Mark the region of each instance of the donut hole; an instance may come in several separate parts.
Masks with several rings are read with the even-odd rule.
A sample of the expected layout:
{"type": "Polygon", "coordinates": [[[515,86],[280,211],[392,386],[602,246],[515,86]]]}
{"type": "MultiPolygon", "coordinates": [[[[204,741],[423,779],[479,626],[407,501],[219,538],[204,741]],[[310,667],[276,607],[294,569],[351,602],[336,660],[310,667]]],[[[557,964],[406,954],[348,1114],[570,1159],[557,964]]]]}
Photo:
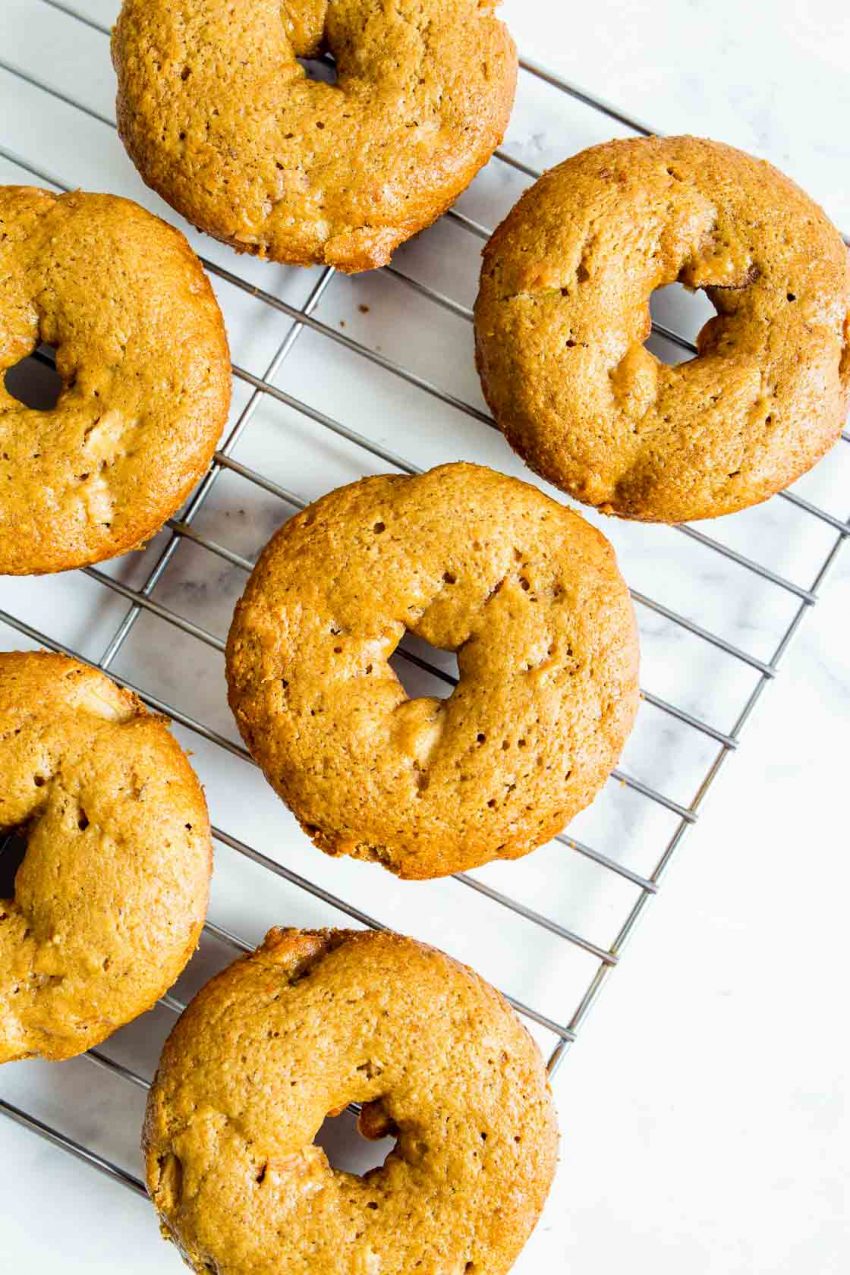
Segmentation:
{"type": "Polygon", "coordinates": [[[397,1139],[393,1136],[367,1138],[360,1130],[358,1117],[347,1107],[341,1114],[328,1114],[314,1139],[314,1144],[322,1149],[333,1169],[362,1178],[383,1167],[388,1157],[397,1145],[397,1139]]]}
{"type": "Polygon", "coordinates": [[[330,53],[326,53],[321,56],[312,58],[298,57],[297,60],[303,69],[307,79],[324,84],[335,85],[338,80],[338,71],[336,61],[330,53]]]}
{"type": "Polygon", "coordinates": [[[407,631],[399,646],[389,658],[389,663],[409,699],[425,697],[447,700],[452,694],[459,675],[456,653],[435,647],[425,640],[407,631]],[[429,671],[427,665],[439,668],[449,681],[429,671]]]}
{"type": "Polygon", "coordinates": [[[27,838],[26,829],[23,826],[0,832],[0,900],[14,898],[16,875],[25,857],[27,849],[27,838]]]}
{"type": "Polygon", "coordinates": [[[43,343],[33,352],[6,370],[4,381],[6,391],[14,398],[28,408],[41,411],[54,411],[64,387],[62,379],[55,367],[56,348],[43,343]]]}
{"type": "MultiPolygon", "coordinates": [[[[674,282],[654,290],[650,298],[650,312],[653,322],[667,329],[691,344],[695,344],[697,336],[707,321],[717,313],[703,290],[690,290],[678,282],[674,282]]],[[[692,351],[664,336],[659,332],[653,331],[645,343],[646,348],[663,363],[669,366],[676,366],[695,357],[692,351]]]]}

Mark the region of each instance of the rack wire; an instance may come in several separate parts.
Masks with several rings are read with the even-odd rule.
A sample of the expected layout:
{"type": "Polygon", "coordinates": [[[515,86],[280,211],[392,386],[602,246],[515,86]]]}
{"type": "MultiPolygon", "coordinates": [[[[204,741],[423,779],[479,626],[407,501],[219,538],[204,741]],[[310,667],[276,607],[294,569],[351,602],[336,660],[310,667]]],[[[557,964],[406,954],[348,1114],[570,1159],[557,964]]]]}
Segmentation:
{"type": "MultiPolygon", "coordinates": [[[[222,476],[230,474],[294,510],[303,508],[310,500],[236,457],[237,447],[263,404],[277,403],[385,466],[406,474],[421,472],[418,464],[275,383],[306,331],[323,340],[329,355],[340,350],[485,428],[495,426],[486,410],[317,315],[335,274],[331,268],[322,269],[302,303],[296,306],[205,255],[202,259],[209,274],[256,300],[285,328],[261,376],[234,362],[233,377],[247,388],[247,398],[222,441],[207,472],[179,516],[168,521],[166,537],[140,583],[131,584],[95,566],[80,573],[127,604],[98,659],[92,659],[11,610],[0,610],[0,624],[31,642],[93,664],[136,692],[148,706],[224,755],[254,765],[245,748],[214,725],[184,710],[149,685],[126,678],[114,667],[139,622],[149,616],[221,655],[224,643],[219,635],[154,596],[183,545],[192,545],[238,572],[250,572],[253,560],[200,530],[201,516],[222,476]]],[[[627,883],[635,893],[610,943],[602,943],[474,874],[460,873],[455,880],[498,913],[507,913],[585,954],[593,962],[590,974],[573,1008],[557,1018],[514,996],[508,997],[519,1013],[551,1038],[547,1066],[554,1075],[653,896],[657,893],[688,828],[696,822],[704,800],[769,682],[773,680],[807,610],[811,607],[850,529],[847,519],[793,490],[777,496],[828,536],[815,570],[806,584],[704,530],[682,524],[673,532],[781,595],[792,608],[769,655],[757,654],[656,596],[632,589],[638,611],[730,659],[753,676],[726,729],[668,696],[643,687],[641,699],[674,726],[697,737],[712,750],[689,802],[680,801],[624,766],[613,777],[637,799],[662,809],[673,822],[648,872],[637,871],[626,859],[564,831],[555,841],[606,876],[627,883]]],[[[359,926],[385,928],[383,920],[220,826],[213,827],[215,841],[359,926]]],[[[143,1196],[146,1188],[136,1174],[18,1103],[0,1096],[0,1111],[10,1119],[143,1196]]],[[[634,133],[645,136],[656,130],[530,61],[521,60],[522,76],[634,133]]],[[[114,119],[24,67],[0,59],[0,69],[27,87],[114,131],[114,119]]],[[[445,291],[426,283],[397,264],[381,272],[435,309],[467,324],[472,310],[445,291]]],[[[83,1056],[89,1065],[140,1091],[149,1088],[149,1076],[100,1047],[83,1056]]],[[[36,181],[60,190],[69,186],[23,150],[1,144],[0,157],[36,181]]],[[[66,0],[34,0],[34,8],[52,9],[105,38],[109,28],[66,0]]],[[[404,645],[397,654],[419,672],[451,688],[456,679],[444,666],[404,645]]],[[[445,217],[467,236],[474,251],[491,229],[459,207],[445,217]]],[[[204,933],[232,955],[252,948],[241,936],[209,919],[204,933]]],[[[491,162],[533,181],[539,170],[502,148],[491,162]]],[[[696,352],[692,341],[669,325],[655,321],[654,333],[689,356],[696,352]]],[[[159,1006],[176,1016],[185,1002],[169,992],[159,1006]]],[[[41,350],[35,357],[49,363],[51,354],[41,350]]]]}

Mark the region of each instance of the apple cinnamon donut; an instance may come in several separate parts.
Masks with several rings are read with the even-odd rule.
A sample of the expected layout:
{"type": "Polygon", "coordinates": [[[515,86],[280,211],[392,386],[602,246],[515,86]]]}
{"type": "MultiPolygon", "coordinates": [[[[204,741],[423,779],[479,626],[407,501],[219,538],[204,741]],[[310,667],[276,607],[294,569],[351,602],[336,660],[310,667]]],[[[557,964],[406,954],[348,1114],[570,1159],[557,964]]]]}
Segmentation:
{"type": "Polygon", "coordinates": [[[76,192],[60,196],[37,188],[7,186],[0,190],[0,575],[53,572],[94,563],[140,546],[177,510],[208,465],[228,413],[230,390],[229,354],[221,314],[205,274],[182,234],[130,201],[110,195],[76,192]],[[52,410],[34,410],[13,397],[3,385],[3,374],[43,343],[54,346],[63,388],[52,410]]]}
{"type": "Polygon", "coordinates": [[[15,878],[13,899],[0,900],[0,1063],[34,1055],[57,1061],[83,1052],[150,1007],[179,975],[195,948],[205,916],[211,869],[210,829],[203,792],[185,756],[162,719],[146,711],[137,698],[101,673],[58,654],[0,653],[0,839],[13,830],[26,836],[26,852],[15,878]]]}
{"type": "Polygon", "coordinates": [[[477,360],[485,395],[508,440],[534,470],[584,502],[624,517],[669,522],[718,516],[763,501],[808,470],[838,438],[845,417],[850,379],[850,277],[846,247],[822,211],[801,189],[770,165],[719,143],[688,137],[619,140],[590,148],[547,172],[521,199],[486,246],[475,315],[477,360]],[[663,364],[643,345],[650,332],[649,298],[654,289],[676,282],[704,290],[718,312],[697,336],[697,357],[675,367],[663,364]]]}
{"type": "Polygon", "coordinates": [[[125,0],[111,43],[118,82],[117,112],[120,135],[143,179],[194,225],[237,249],[291,264],[327,263],[349,273],[385,265],[396,247],[438,217],[466,187],[502,140],[513,101],[517,68],[516,49],[504,25],[494,17],[496,0],[254,0],[125,0]],[[312,81],[299,61],[331,54],[337,82],[312,81]]]}
{"type": "Polygon", "coordinates": [[[166,1043],[148,1102],[143,1139],[148,1187],[166,1237],[175,1242],[188,1265],[200,1275],[371,1275],[506,1275],[534,1227],[555,1173],[557,1126],[543,1062],[535,1045],[505,1000],[470,969],[411,939],[384,932],[272,930],[260,948],[223,971],[202,989],[179,1020],[166,1043]],[[398,1141],[383,1165],[361,1177],[332,1168],[315,1138],[326,1116],[338,1114],[351,1102],[361,1103],[358,1129],[367,1139],[394,1135],[398,1141]]]}
{"type": "Polygon", "coordinates": [[[404,878],[427,878],[526,853],[549,839],[590,801],[611,771],[631,726],[637,703],[638,647],[633,609],[608,541],[577,515],[529,485],[479,466],[458,462],[413,477],[377,475],[332,492],[287,522],[263,551],[235,613],[227,645],[229,700],[246,745],[313,841],[325,852],[376,860],[404,878]],[[389,661],[406,630],[457,655],[460,681],[448,699],[408,698],[389,661]]]}

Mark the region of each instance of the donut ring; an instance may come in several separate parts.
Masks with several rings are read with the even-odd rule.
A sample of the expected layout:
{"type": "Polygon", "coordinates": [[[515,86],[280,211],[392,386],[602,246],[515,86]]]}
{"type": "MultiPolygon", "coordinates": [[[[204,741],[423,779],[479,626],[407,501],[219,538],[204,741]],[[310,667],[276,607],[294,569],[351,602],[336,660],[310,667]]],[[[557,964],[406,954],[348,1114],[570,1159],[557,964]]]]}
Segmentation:
{"type": "Polygon", "coordinates": [[[432,948],[391,933],[289,930],[271,930],[261,948],[226,969],[203,988],[175,1026],[165,1046],[148,1104],[143,1139],[148,1188],[164,1228],[194,1271],[228,1275],[413,1275],[505,1275],[534,1227],[553,1178],[557,1147],[556,1121],[543,1063],[535,1044],[503,998],[471,970],[432,948]],[[363,1104],[357,1127],[367,1139],[396,1134],[397,1142],[383,1166],[361,1177],[333,1169],[314,1139],[326,1115],[340,1113],[351,1101],[363,1104]]]}
{"type": "Polygon", "coordinates": [[[763,501],[807,471],[839,437],[850,388],[850,278],[846,248],[822,211],[794,183],[766,163],[719,143],[682,137],[620,140],[590,148],[548,172],[522,197],[486,247],[475,319],[477,358],[484,393],[506,438],[533,469],[578,499],[624,517],[667,522],[714,517],[763,501]],[[649,297],[653,290],[676,281],[704,290],[718,311],[697,336],[698,357],[676,367],[663,364],[642,345],[650,331],[649,297]]]}
{"type": "Polygon", "coordinates": [[[109,195],[75,193],[59,196],[41,189],[9,186],[0,188],[0,529],[0,573],[23,574],[59,571],[97,562],[142,545],[181,504],[209,463],[228,413],[230,390],[229,354],[221,314],[202,268],[181,234],[130,201],[109,195]],[[43,342],[56,346],[56,365],[64,386],[54,410],[38,411],[25,406],[4,389],[3,374],[43,342]]]}
{"type": "Polygon", "coordinates": [[[206,910],[211,869],[210,827],[202,790],[183,752],[161,719],[147,712],[136,697],[99,672],[58,654],[0,653],[0,831],[24,830],[29,844],[15,879],[14,900],[0,900],[0,1063],[34,1055],[57,1061],[83,1052],[149,1008],[176,979],[196,947],[206,910]]]}
{"type": "Polygon", "coordinates": [[[467,186],[503,138],[513,101],[517,69],[516,49],[504,25],[493,17],[495,0],[275,0],[125,0],[111,43],[118,82],[117,112],[120,135],[143,179],[193,224],[237,249],[291,264],[326,263],[350,273],[386,264],[395,248],[438,217],[467,186]],[[332,53],[339,79],[333,84],[310,80],[298,60],[314,58],[332,53]]]}
{"type": "Polygon", "coordinates": [[[375,476],[332,492],[286,523],[263,551],[235,613],[227,646],[228,697],[246,745],[311,838],[325,852],[376,860],[404,878],[428,878],[466,869],[495,858],[517,858],[548,840],[591,800],[614,766],[636,711],[638,650],[634,612],[609,543],[583,520],[530,485],[472,464],[449,464],[416,477],[375,476]],[[457,655],[460,681],[449,699],[408,698],[388,661],[406,630],[457,655]]]}

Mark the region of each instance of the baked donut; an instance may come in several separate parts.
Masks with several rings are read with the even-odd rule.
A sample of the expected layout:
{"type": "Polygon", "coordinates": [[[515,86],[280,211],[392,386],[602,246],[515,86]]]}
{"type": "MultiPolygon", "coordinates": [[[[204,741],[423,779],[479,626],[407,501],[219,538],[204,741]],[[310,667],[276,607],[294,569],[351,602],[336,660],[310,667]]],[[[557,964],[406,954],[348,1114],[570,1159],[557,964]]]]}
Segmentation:
{"type": "Polygon", "coordinates": [[[243,738],[272,784],[322,851],[376,860],[403,878],[429,878],[476,866],[494,858],[517,858],[549,839],[591,800],[614,766],[636,711],[638,650],[634,613],[609,543],[580,517],[525,483],[481,467],[458,462],[415,477],[377,475],[332,492],[286,523],[263,551],[235,613],[227,646],[229,700],[243,738]],[[457,652],[460,681],[448,699],[408,698],[388,661],[407,629],[439,648],[457,652]]]}
{"type": "Polygon", "coordinates": [[[467,186],[503,138],[513,101],[517,68],[516,49],[504,25],[494,17],[495,0],[197,0],[125,0],[111,42],[118,83],[117,113],[120,136],[143,179],[193,224],[237,249],[298,266],[324,262],[350,273],[385,265],[396,247],[438,217],[467,186]],[[328,53],[335,59],[336,83],[312,81],[299,61],[328,53]]]}
{"type": "Polygon", "coordinates": [[[486,246],[475,318],[477,361],[485,396],[505,437],[533,469],[578,499],[620,516],[666,522],[714,517],[763,501],[808,470],[840,436],[850,385],[850,276],[846,248],[820,208],[776,168],[723,144],[687,137],[614,140],[588,149],[548,172],[521,199],[486,246]],[[697,336],[698,356],[678,366],[665,366],[643,345],[650,332],[649,294],[675,281],[706,292],[717,312],[697,336]]]}
{"type": "Polygon", "coordinates": [[[509,1270],[538,1219],[554,1173],[557,1148],[556,1120],[542,1060],[533,1042],[503,997],[471,970],[430,947],[392,933],[272,930],[261,947],[222,972],[203,988],[177,1023],[165,1046],[148,1104],[143,1140],[148,1187],[163,1227],[194,1271],[236,1275],[472,1275],[502,1275],[509,1270]],[[357,1127],[366,1138],[398,1138],[383,1166],[361,1177],[334,1169],[314,1139],[327,1115],[336,1115],[352,1102],[363,1104],[357,1127]]]}
{"type": "Polygon", "coordinates": [[[199,262],[180,233],[130,201],[115,196],[77,192],[60,196],[37,188],[0,186],[0,532],[0,575],[52,572],[90,564],[141,546],[181,504],[209,462],[228,413],[230,390],[229,354],[221,313],[199,262]],[[63,389],[53,410],[32,410],[6,391],[2,375],[42,343],[53,345],[63,389]]]}
{"type": "Polygon", "coordinates": [[[55,1061],[80,1054],[147,1009],[174,982],[196,947],[206,910],[211,869],[210,829],[203,793],[187,759],[162,719],[147,712],[136,697],[101,673],[59,654],[0,653],[0,833],[21,832],[28,838],[24,859],[16,874],[13,900],[0,900],[0,1063],[34,1055],[55,1061]]]}

